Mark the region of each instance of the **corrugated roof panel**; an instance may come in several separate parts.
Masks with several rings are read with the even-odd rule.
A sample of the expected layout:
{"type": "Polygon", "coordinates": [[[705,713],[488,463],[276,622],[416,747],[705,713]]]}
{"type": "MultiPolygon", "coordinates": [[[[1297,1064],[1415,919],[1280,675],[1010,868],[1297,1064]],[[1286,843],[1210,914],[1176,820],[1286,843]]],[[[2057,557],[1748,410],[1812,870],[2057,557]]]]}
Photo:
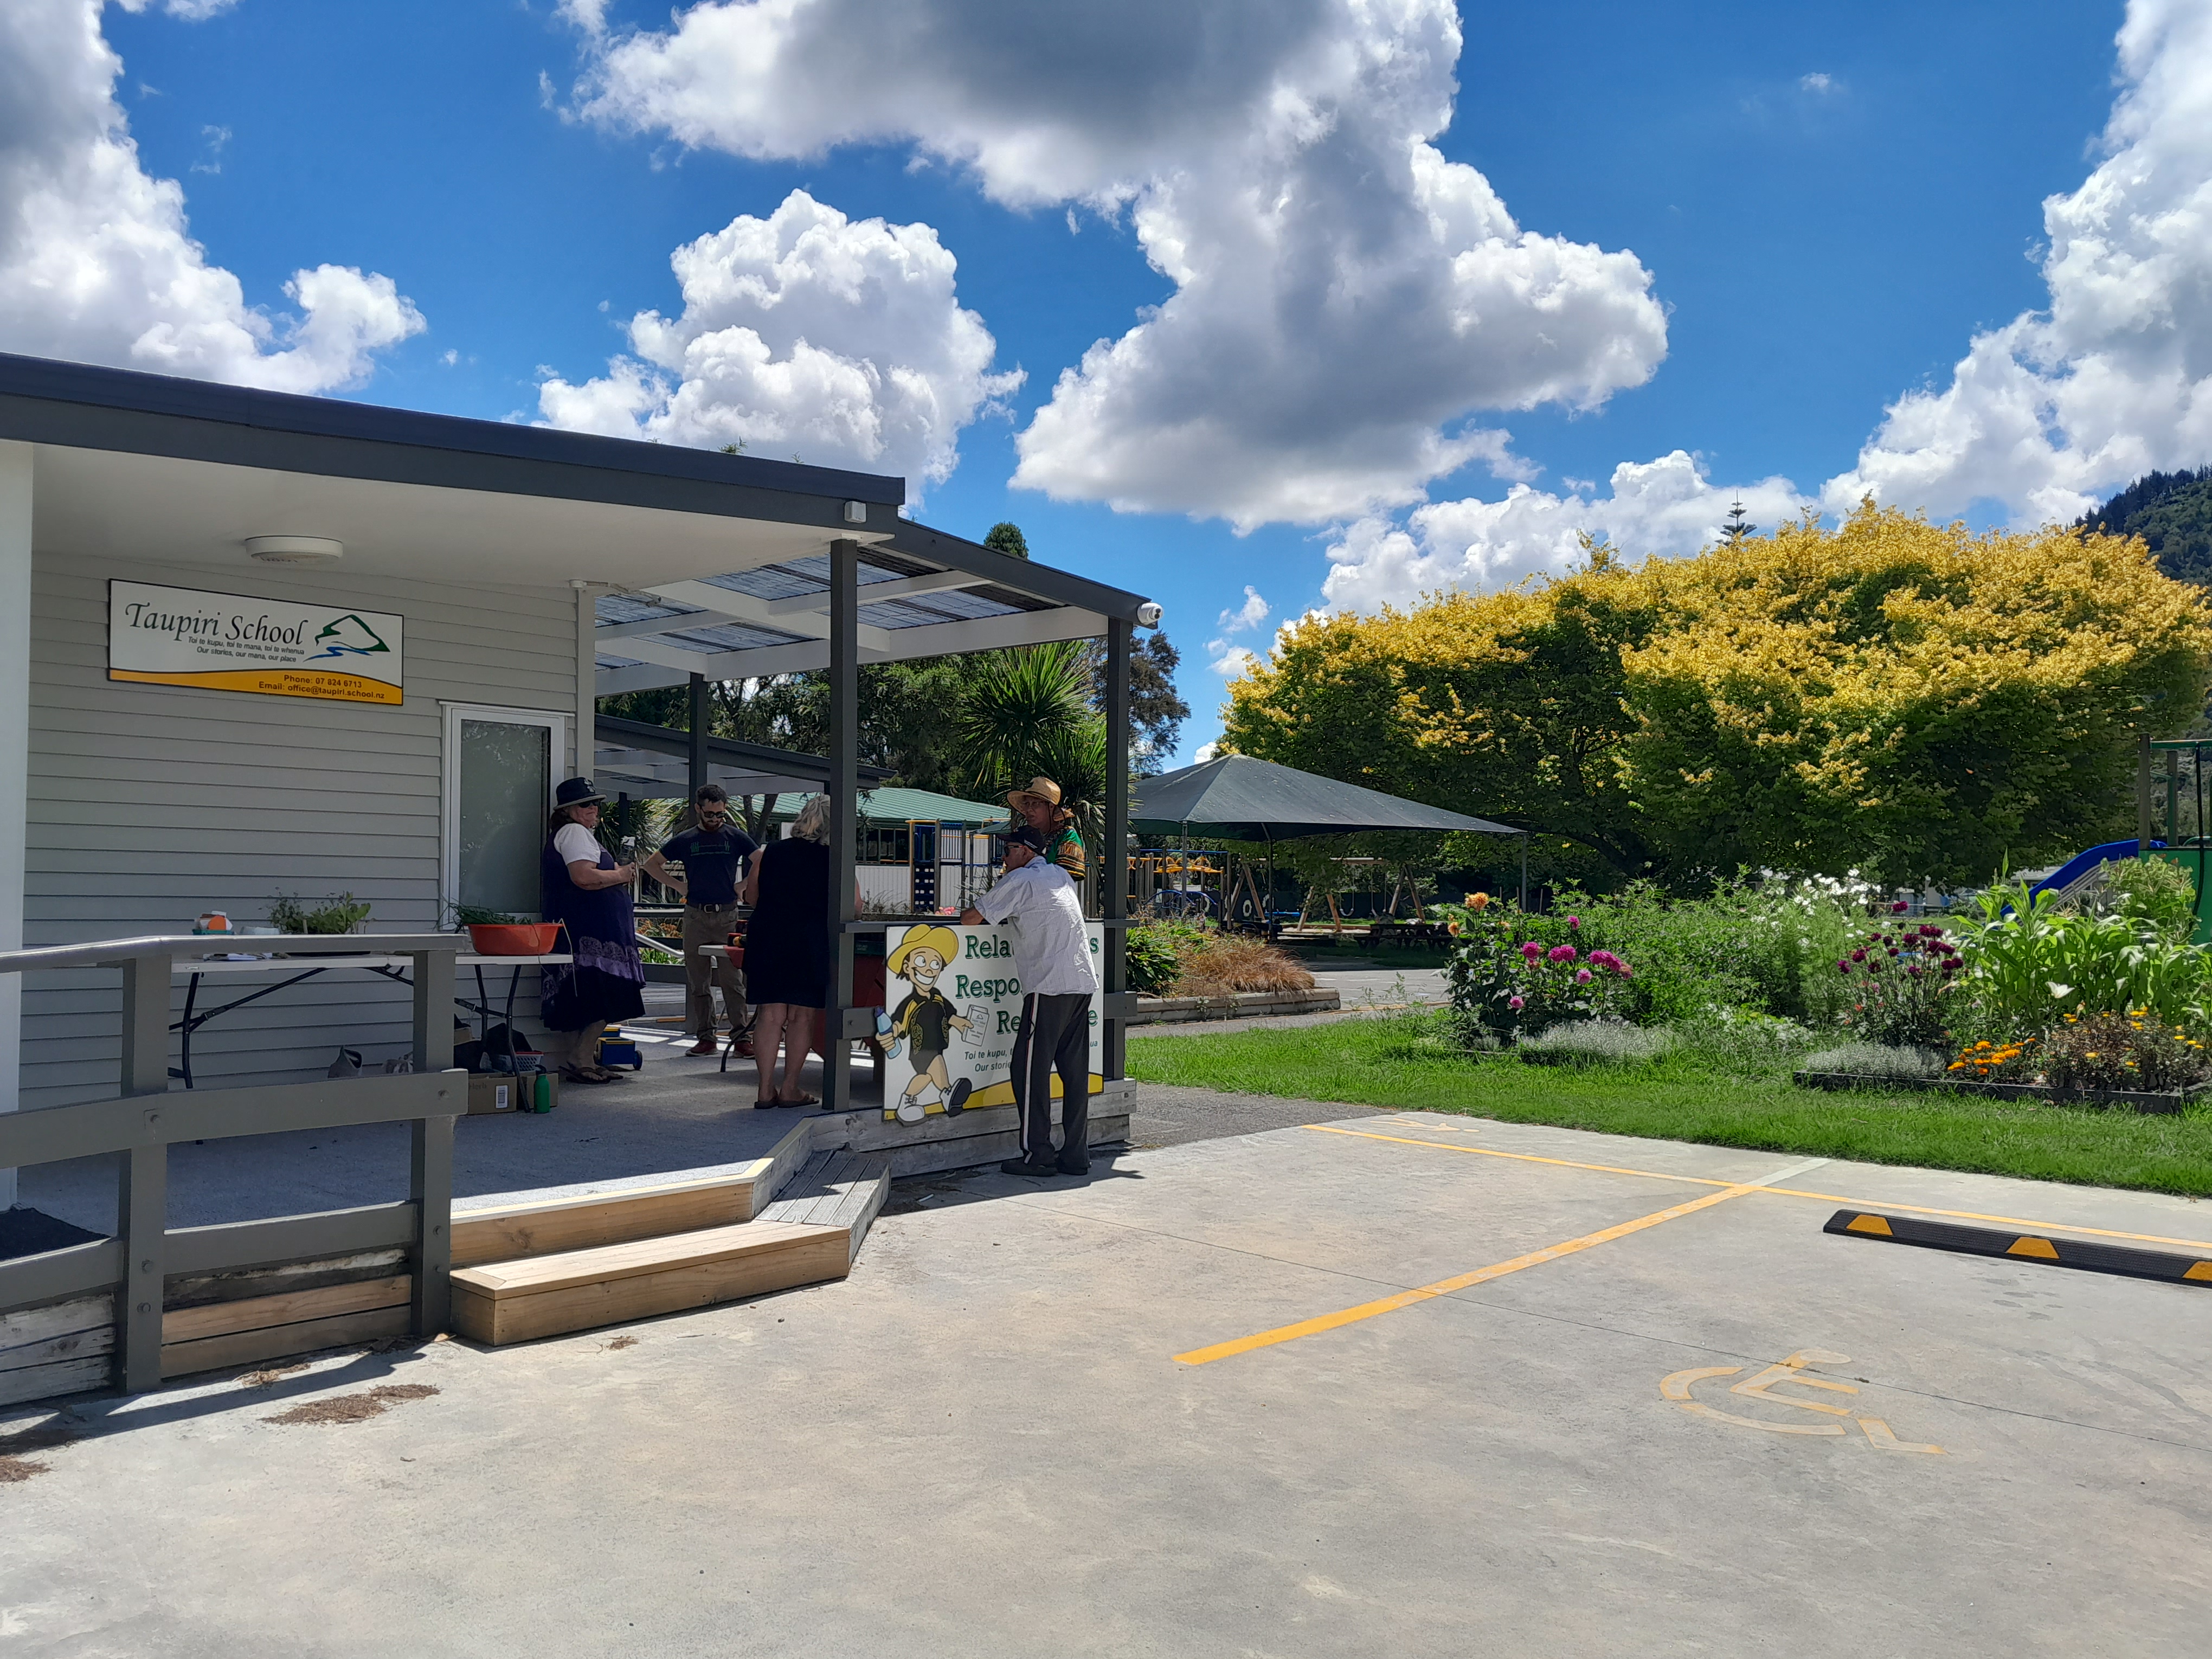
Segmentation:
{"type": "Polygon", "coordinates": [[[688,650],[708,652],[745,650],[799,642],[804,636],[774,629],[737,623],[727,623],[676,630],[653,636],[688,650]]]}
{"type": "Polygon", "coordinates": [[[757,598],[771,599],[795,597],[821,591],[827,583],[797,574],[781,566],[768,565],[747,571],[704,578],[708,584],[757,598]]]}
{"type": "Polygon", "coordinates": [[[643,665],[641,659],[601,653],[595,656],[596,667],[602,669],[614,669],[635,667],[643,665]]]}
{"type": "Polygon", "coordinates": [[[668,600],[621,594],[601,595],[595,602],[596,620],[601,626],[662,617],[674,617],[696,612],[700,608],[668,600]]]}

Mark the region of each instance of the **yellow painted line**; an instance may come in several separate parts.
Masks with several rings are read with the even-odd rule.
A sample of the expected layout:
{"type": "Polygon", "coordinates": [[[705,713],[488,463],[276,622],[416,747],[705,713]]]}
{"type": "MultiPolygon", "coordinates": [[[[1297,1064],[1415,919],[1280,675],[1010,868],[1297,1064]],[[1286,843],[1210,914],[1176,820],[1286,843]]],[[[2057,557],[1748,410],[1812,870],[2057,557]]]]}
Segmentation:
{"type": "Polygon", "coordinates": [[[1378,1300],[1176,1356],[1177,1363],[1195,1366],[1339,1328],[1552,1261],[1761,1189],[1753,1185],[1731,1185],[1727,1188],[1669,1208],[1477,1270],[1378,1300]]]}
{"type": "Polygon", "coordinates": [[[1659,1172],[1500,1151],[1485,1147],[1431,1141],[1410,1137],[1393,1136],[1328,1125],[1304,1125],[1309,1130],[1401,1144],[1413,1145],[1438,1150],[1555,1166],[1725,1188],[1738,1184],[1726,1180],[1659,1172]]]}
{"type": "MultiPolygon", "coordinates": [[[[2173,1245],[2197,1250],[2212,1250],[2212,1242],[1922,1206],[1887,1200],[1875,1201],[1831,1194],[1778,1187],[1762,1187],[1758,1189],[1778,1195],[1810,1199],[1859,1209],[1879,1208],[2048,1231],[2173,1245]]],[[[1718,1179],[1577,1162],[1476,1146],[1378,1134],[1328,1125],[1307,1125],[1307,1129],[1504,1159],[1719,1187],[1732,1184],[1718,1179]]]]}

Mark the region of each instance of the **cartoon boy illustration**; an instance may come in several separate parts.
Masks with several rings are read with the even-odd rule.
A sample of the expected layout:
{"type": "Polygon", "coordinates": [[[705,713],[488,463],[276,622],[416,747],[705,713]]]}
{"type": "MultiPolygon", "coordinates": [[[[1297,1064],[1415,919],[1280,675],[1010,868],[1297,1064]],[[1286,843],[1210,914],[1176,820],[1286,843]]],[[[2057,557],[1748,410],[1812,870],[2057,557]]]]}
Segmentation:
{"type": "Polygon", "coordinates": [[[973,1089],[969,1079],[951,1080],[945,1058],[951,1030],[968,1031],[971,1024],[936,987],[941,975],[959,949],[957,936],[948,927],[924,924],[908,927],[886,959],[888,973],[908,981],[915,988],[899,1004],[892,1018],[893,1036],[911,1041],[914,1073],[892,1115],[901,1122],[911,1124],[922,1121],[933,1100],[940,1101],[945,1115],[958,1115],[973,1089]]]}

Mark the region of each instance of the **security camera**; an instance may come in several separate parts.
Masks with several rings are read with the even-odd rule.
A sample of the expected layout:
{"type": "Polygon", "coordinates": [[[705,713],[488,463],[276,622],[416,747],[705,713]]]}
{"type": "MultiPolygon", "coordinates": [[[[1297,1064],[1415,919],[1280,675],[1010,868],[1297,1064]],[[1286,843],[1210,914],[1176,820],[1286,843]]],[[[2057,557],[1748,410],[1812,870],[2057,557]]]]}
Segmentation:
{"type": "Polygon", "coordinates": [[[1164,615],[1163,607],[1156,602],[1146,601],[1138,606],[1135,614],[1135,620],[1139,625],[1149,628],[1155,628],[1159,624],[1164,615]]]}

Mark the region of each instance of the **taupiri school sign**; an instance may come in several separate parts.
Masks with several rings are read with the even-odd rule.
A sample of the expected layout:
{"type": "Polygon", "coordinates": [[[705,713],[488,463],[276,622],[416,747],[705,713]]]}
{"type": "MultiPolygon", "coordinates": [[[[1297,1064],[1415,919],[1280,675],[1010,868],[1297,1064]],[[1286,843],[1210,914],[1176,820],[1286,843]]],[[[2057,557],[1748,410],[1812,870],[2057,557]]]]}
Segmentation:
{"type": "Polygon", "coordinates": [[[398,615],[111,580],[109,602],[109,679],[271,695],[398,705],[403,701],[402,618],[398,615]]]}

